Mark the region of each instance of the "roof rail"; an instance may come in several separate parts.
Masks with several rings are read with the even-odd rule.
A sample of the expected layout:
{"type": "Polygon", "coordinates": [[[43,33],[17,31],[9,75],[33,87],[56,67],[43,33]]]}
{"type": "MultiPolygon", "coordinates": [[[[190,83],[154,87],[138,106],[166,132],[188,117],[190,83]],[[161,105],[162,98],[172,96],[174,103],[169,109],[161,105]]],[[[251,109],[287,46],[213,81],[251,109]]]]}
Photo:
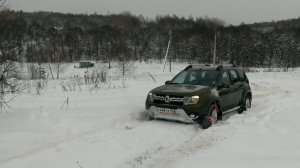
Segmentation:
{"type": "Polygon", "coordinates": [[[239,67],[235,64],[222,64],[223,67],[239,67]]]}
{"type": "Polygon", "coordinates": [[[188,65],[184,70],[186,70],[192,68],[192,65],[188,65]]]}
{"type": "Polygon", "coordinates": [[[209,67],[213,67],[213,65],[211,64],[192,64],[187,67],[192,68],[202,68],[209,67]]]}
{"type": "Polygon", "coordinates": [[[220,65],[218,66],[217,66],[216,70],[218,70],[218,71],[224,68],[222,67],[224,66],[220,65]]]}
{"type": "Polygon", "coordinates": [[[191,64],[193,65],[189,65],[183,70],[187,70],[193,68],[200,69],[204,68],[202,69],[211,68],[216,68],[217,71],[219,71],[225,68],[229,68],[233,67],[234,68],[239,67],[235,65],[230,65],[232,64],[228,65],[229,64],[225,65],[217,65],[213,66],[212,64],[191,64]]]}

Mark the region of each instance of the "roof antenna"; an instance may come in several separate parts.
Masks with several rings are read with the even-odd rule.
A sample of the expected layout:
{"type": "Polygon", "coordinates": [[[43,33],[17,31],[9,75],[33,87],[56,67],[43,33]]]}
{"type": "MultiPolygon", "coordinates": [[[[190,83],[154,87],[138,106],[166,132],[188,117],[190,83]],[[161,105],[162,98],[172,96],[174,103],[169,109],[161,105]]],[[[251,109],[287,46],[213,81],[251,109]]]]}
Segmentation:
{"type": "Polygon", "coordinates": [[[215,66],[216,58],[216,52],[217,38],[217,31],[215,30],[214,42],[214,46],[213,59],[213,66],[215,66]]]}

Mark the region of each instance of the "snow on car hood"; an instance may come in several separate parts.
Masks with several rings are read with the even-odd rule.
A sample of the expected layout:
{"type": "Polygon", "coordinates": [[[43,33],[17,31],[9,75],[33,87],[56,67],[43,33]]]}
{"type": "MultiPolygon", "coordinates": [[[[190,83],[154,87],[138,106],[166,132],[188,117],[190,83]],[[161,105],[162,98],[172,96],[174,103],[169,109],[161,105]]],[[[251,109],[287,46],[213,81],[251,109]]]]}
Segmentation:
{"type": "Polygon", "coordinates": [[[195,85],[181,84],[172,84],[168,85],[164,85],[156,88],[152,90],[153,93],[158,94],[167,94],[184,95],[188,95],[198,93],[202,93],[207,91],[214,87],[211,86],[195,85]]]}

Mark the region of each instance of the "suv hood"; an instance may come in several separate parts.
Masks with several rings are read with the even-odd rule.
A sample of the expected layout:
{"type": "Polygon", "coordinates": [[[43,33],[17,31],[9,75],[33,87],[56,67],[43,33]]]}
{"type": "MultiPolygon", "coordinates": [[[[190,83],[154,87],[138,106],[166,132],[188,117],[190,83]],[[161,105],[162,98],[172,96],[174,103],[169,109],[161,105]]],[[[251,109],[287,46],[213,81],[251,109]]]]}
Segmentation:
{"type": "Polygon", "coordinates": [[[171,95],[184,96],[189,96],[193,94],[197,94],[206,92],[210,90],[213,86],[193,85],[181,84],[170,84],[168,85],[164,85],[156,88],[151,91],[155,94],[171,95]]]}

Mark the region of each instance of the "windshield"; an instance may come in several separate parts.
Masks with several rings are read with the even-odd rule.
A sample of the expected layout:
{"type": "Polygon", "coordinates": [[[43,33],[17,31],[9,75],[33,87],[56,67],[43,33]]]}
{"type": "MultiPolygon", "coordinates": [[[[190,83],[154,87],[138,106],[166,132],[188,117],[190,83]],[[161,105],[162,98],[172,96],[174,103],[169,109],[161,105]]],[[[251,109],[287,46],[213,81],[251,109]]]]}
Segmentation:
{"type": "Polygon", "coordinates": [[[171,84],[184,84],[199,85],[210,86],[214,86],[219,76],[219,72],[215,70],[186,70],[184,71],[183,71],[176,76],[175,77],[171,82],[171,84]]]}

